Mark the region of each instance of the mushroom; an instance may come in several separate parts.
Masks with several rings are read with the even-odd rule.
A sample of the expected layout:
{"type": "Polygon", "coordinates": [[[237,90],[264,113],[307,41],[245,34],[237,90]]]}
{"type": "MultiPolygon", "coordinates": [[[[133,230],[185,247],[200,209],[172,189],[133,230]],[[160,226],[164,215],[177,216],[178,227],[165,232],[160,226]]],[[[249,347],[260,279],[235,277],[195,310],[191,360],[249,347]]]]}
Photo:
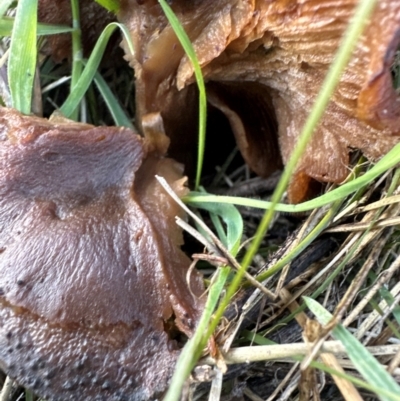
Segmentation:
{"type": "MultiPolygon", "coordinates": [[[[172,373],[179,351],[170,326],[174,318],[176,328],[189,336],[193,333],[204,304],[199,298],[204,288],[199,273],[192,274],[188,284],[186,274],[190,261],[180,249],[182,236],[174,221],[175,216],[183,213],[161,188],[154,176],[159,174],[165,177],[175,191],[181,195],[186,192],[181,165],[163,156],[168,145],[168,138],[157,135],[143,139],[130,130],[123,128],[99,127],[57,119],[53,121],[20,114],[12,109],[0,108],[0,270],[0,367],[19,383],[48,400],[151,400],[164,391],[172,373]]],[[[154,113],[151,123],[154,128],[161,118],[154,113]]]]}
{"type": "MultiPolygon", "coordinates": [[[[173,0],[171,6],[190,37],[202,68],[207,87],[210,108],[218,110],[226,116],[245,160],[258,175],[266,176],[280,166],[279,150],[284,164],[288,160],[341,40],[344,31],[359,0],[301,0],[205,0],[197,1],[173,0]]],[[[380,0],[323,117],[297,168],[289,189],[289,201],[297,202],[307,198],[314,180],[339,183],[348,175],[349,153],[352,149],[359,149],[371,160],[378,159],[399,141],[400,129],[400,99],[392,84],[391,66],[400,43],[400,2],[396,0],[380,0]]],[[[135,56],[126,56],[136,72],[137,121],[141,130],[140,122],[148,113],[161,112],[167,134],[171,139],[171,154],[187,162],[188,149],[194,149],[196,138],[196,91],[192,66],[156,0],[121,0],[119,19],[129,27],[135,48],[135,56]]]]}

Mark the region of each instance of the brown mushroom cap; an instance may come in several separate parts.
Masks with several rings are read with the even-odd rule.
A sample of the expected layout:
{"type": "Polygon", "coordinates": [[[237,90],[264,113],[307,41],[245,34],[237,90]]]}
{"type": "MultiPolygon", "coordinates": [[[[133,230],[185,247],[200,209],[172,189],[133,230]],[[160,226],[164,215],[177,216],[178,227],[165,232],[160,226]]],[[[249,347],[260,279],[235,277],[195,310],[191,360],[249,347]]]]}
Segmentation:
{"type": "MultiPolygon", "coordinates": [[[[274,151],[278,145],[284,164],[289,159],[298,138],[358,1],[289,0],[205,0],[197,1],[175,0],[170,4],[189,35],[202,67],[210,96],[210,103],[227,116],[246,162],[260,175],[267,175],[279,165],[279,154],[274,151]]],[[[396,0],[380,0],[377,6],[330,103],[299,165],[289,190],[289,199],[294,202],[301,201],[306,195],[310,180],[340,183],[348,175],[349,151],[355,148],[362,150],[368,158],[377,159],[387,152],[400,139],[400,97],[393,87],[390,69],[400,42],[400,2],[396,0]]],[[[128,60],[135,69],[138,122],[148,113],[160,111],[164,120],[167,135],[171,137],[171,153],[184,160],[186,151],[182,147],[181,135],[185,132],[184,143],[190,145],[187,132],[193,132],[193,141],[196,141],[196,118],[187,118],[195,113],[197,106],[192,100],[194,83],[193,69],[156,0],[121,0],[119,19],[129,27],[135,47],[135,55],[128,60]]]]}
{"type": "Polygon", "coordinates": [[[140,138],[128,129],[92,126],[70,122],[53,123],[43,119],[21,115],[13,110],[2,108],[0,112],[0,251],[0,365],[10,376],[48,400],[146,400],[165,390],[178,354],[176,345],[165,328],[165,322],[175,314],[177,326],[188,335],[192,333],[202,309],[202,303],[192,292],[199,296],[203,288],[199,274],[192,275],[189,291],[185,275],[190,262],[178,247],[183,239],[173,220],[181,211],[164,192],[154,177],[155,173],[163,175],[178,192],[184,192],[181,166],[160,156],[165,143],[140,138]]]}

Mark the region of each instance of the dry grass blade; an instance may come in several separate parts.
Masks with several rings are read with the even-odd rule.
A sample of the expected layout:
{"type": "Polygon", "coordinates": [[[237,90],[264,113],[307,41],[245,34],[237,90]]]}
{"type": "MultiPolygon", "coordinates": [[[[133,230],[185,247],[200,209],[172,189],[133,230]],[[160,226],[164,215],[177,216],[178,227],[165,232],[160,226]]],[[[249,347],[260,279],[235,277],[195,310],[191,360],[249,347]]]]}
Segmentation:
{"type": "MultiPolygon", "coordinates": [[[[307,355],[310,350],[310,345],[306,343],[291,343],[289,344],[283,344],[260,346],[252,346],[235,348],[231,348],[228,352],[223,354],[224,360],[227,364],[235,364],[259,361],[282,360],[307,355]]],[[[346,357],[347,353],[346,349],[340,341],[329,340],[323,343],[320,350],[323,353],[328,353],[342,357],[340,358],[346,357]]],[[[395,356],[400,349],[400,345],[395,345],[375,346],[367,347],[367,349],[372,355],[379,356],[385,355],[390,356],[395,356]]],[[[215,359],[209,356],[201,360],[200,363],[215,365],[216,363],[215,359]]]]}
{"type": "Polygon", "coordinates": [[[367,294],[363,297],[357,306],[355,307],[344,321],[344,325],[347,326],[358,317],[361,312],[373,298],[383,285],[385,285],[391,278],[400,268],[400,256],[398,256],[390,266],[390,267],[381,274],[376,282],[370,289],[367,294]]]}
{"type": "MultiPolygon", "coordinates": [[[[337,376],[333,376],[333,379],[342,395],[346,401],[362,401],[362,398],[353,384],[342,378],[337,376]]],[[[303,336],[310,342],[314,342],[317,338],[316,333],[310,332],[309,327],[311,326],[310,321],[304,312],[301,312],[296,315],[296,320],[303,330],[303,336]]],[[[320,357],[321,359],[327,366],[343,373],[345,373],[332,352],[321,352],[320,357]]],[[[281,295],[282,300],[288,302],[292,296],[288,291],[282,290],[281,295]]],[[[292,301],[287,307],[293,312],[300,309],[296,301],[292,301]]],[[[324,348],[327,343],[326,341],[323,345],[324,348]]]]}
{"type": "MultiPolygon", "coordinates": [[[[332,334],[343,343],[350,358],[357,369],[363,377],[368,383],[372,384],[373,390],[382,400],[391,400],[399,398],[400,388],[398,384],[394,379],[372,354],[353,336],[342,326],[339,324],[332,329],[332,334]]],[[[332,320],[333,316],[323,307],[316,301],[310,298],[304,298],[308,307],[322,324],[326,325],[332,320]]]]}
{"type": "MultiPolygon", "coordinates": [[[[345,224],[328,229],[326,232],[331,233],[340,233],[360,231],[364,231],[371,227],[371,223],[366,223],[360,222],[362,223],[357,223],[345,224]]],[[[373,228],[383,228],[397,226],[400,224],[400,217],[391,217],[387,218],[382,218],[376,221],[373,228]]]]}
{"type": "MultiPolygon", "coordinates": [[[[213,241],[213,243],[209,250],[214,253],[221,258],[225,258],[226,262],[226,265],[232,268],[237,271],[241,268],[240,265],[218,238],[199,217],[188,208],[179,198],[168,185],[165,180],[161,177],[157,177],[158,180],[163,187],[168,193],[200,226],[205,232],[209,238],[213,241]]],[[[244,271],[244,276],[251,284],[257,288],[271,299],[275,299],[275,295],[264,286],[255,279],[248,273],[244,271]]]]}
{"type": "Polygon", "coordinates": [[[220,400],[223,381],[223,373],[220,369],[216,368],[214,369],[215,373],[215,376],[212,382],[211,388],[209,396],[208,401],[218,401],[220,400]]]}
{"type": "Polygon", "coordinates": [[[0,401],[9,401],[10,399],[11,394],[14,382],[13,381],[9,376],[7,376],[2,389],[0,393],[0,401]]]}
{"type": "Polygon", "coordinates": [[[398,367],[400,363],[400,349],[392,359],[389,366],[388,367],[388,372],[392,374],[394,374],[395,371],[398,367]]]}

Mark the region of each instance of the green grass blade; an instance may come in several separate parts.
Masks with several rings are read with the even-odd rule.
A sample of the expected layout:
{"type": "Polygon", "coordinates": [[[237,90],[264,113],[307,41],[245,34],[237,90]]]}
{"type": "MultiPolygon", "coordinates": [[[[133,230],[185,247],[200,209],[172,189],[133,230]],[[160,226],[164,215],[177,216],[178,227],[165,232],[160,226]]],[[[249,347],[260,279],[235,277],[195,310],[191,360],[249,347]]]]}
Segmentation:
{"type": "Polygon", "coordinates": [[[14,0],[2,0],[0,4],[0,16],[3,16],[7,11],[11,5],[14,0]]]}
{"type": "Polygon", "coordinates": [[[192,192],[181,200],[196,207],[197,203],[217,202],[244,206],[271,210],[274,206],[276,211],[287,212],[291,213],[308,211],[316,208],[321,207],[343,198],[355,192],[372,181],[391,168],[400,163],[400,144],[398,144],[369,170],[361,176],[344,184],[339,187],[312,200],[295,205],[291,205],[258,200],[239,197],[222,196],[206,194],[199,192],[192,192]]]}
{"type": "Polygon", "coordinates": [[[73,33],[75,29],[68,26],[40,23],[38,23],[37,30],[37,35],[40,36],[49,35],[53,35],[65,33],[73,33]]]}
{"type": "Polygon", "coordinates": [[[310,362],[310,366],[320,370],[344,379],[352,383],[361,388],[380,394],[386,395],[390,400],[395,401],[400,401],[400,395],[394,394],[387,390],[382,388],[378,388],[371,385],[355,377],[345,373],[338,371],[327,366],[322,363],[315,361],[310,362]]]}
{"type": "Polygon", "coordinates": [[[172,378],[170,386],[166,395],[163,401],[176,401],[180,400],[181,393],[184,382],[189,376],[196,362],[198,357],[202,350],[202,345],[204,341],[203,336],[208,326],[210,319],[219,299],[219,298],[229,274],[230,270],[229,268],[223,268],[219,270],[218,276],[214,284],[211,285],[208,298],[201,319],[194,335],[186,344],[182,351],[177,363],[174,374],[172,378]]]}
{"type": "MultiPolygon", "coordinates": [[[[386,302],[388,306],[392,306],[392,305],[395,301],[395,299],[388,289],[384,286],[382,286],[379,291],[379,292],[381,296],[386,302]]],[[[398,305],[397,305],[392,309],[392,313],[397,322],[397,324],[400,324],[400,306],[398,305]]]]}
{"type": "Polygon", "coordinates": [[[293,249],[280,259],[272,266],[265,272],[258,275],[256,279],[261,282],[272,276],[282,269],[286,265],[289,263],[303,251],[317,238],[333,219],[342,203],[343,202],[336,202],[327,212],[325,215],[313,230],[293,249]]]}
{"type": "MultiPolygon", "coordinates": [[[[349,332],[342,325],[338,325],[332,330],[332,335],[337,339],[343,343],[349,357],[356,368],[364,378],[368,382],[378,389],[381,388],[394,394],[394,396],[400,394],[400,387],[394,379],[367,349],[349,332]]],[[[304,300],[307,306],[316,317],[320,323],[326,325],[332,319],[332,315],[316,301],[311,298],[303,297],[304,300]]],[[[384,401],[391,401],[392,397],[378,393],[379,398],[384,401]]]]}
{"type": "Polygon", "coordinates": [[[158,0],[165,14],[180,42],[187,56],[192,63],[197,84],[199,91],[199,128],[198,151],[197,167],[195,183],[195,190],[199,188],[201,178],[204,156],[206,133],[206,125],[207,103],[205,85],[200,65],[193,47],[190,40],[180,22],[170,7],[165,0],[158,0]]]}
{"type": "Polygon", "coordinates": [[[111,12],[116,13],[118,12],[120,7],[120,3],[119,0],[95,0],[96,2],[111,12]]]}
{"type": "MultiPolygon", "coordinates": [[[[37,23],[37,36],[46,35],[50,35],[64,33],[69,33],[74,31],[74,29],[68,26],[48,24],[42,23],[37,23]]],[[[5,37],[11,36],[14,24],[14,18],[8,17],[2,17],[0,20],[0,36],[5,37]]]]}
{"type": "Polygon", "coordinates": [[[8,77],[12,101],[12,106],[24,114],[30,114],[31,110],[31,105],[33,85],[36,65],[37,55],[37,0],[19,0],[11,39],[9,60],[8,65],[8,77]]]}
{"type": "Polygon", "coordinates": [[[128,30],[123,24],[117,23],[110,23],[102,32],[84,69],[76,84],[72,89],[70,94],[61,108],[60,111],[64,116],[69,117],[78,106],[89,86],[94,78],[108,42],[115,29],[120,28],[129,46],[129,50],[133,53],[133,47],[128,30]]]}
{"type": "Polygon", "coordinates": [[[233,256],[237,256],[236,255],[239,249],[240,243],[243,233],[243,220],[241,215],[237,209],[231,205],[224,204],[220,203],[197,203],[195,207],[203,209],[222,218],[226,225],[226,235],[223,236],[226,238],[226,242],[224,244],[233,256]]]}
{"type": "Polygon", "coordinates": [[[112,92],[106,82],[100,74],[97,71],[94,77],[94,81],[114,120],[115,125],[135,129],[131,121],[126,114],[122,108],[118,100],[112,92]]]}
{"type": "MultiPolygon", "coordinates": [[[[71,90],[75,87],[82,73],[83,63],[82,65],[83,55],[81,37],[80,23],[80,19],[79,0],[71,0],[72,26],[74,30],[72,34],[72,66],[70,86],[71,90]]],[[[71,114],[69,117],[73,120],[78,120],[79,112],[78,106],[71,114]]]]}
{"type": "Polygon", "coordinates": [[[258,345],[276,345],[277,343],[268,339],[268,338],[261,336],[261,335],[251,331],[247,330],[243,330],[242,332],[241,330],[241,338],[251,342],[258,345]]]}
{"type": "Polygon", "coordinates": [[[32,392],[33,391],[31,391],[27,389],[25,389],[25,401],[32,401],[34,400],[34,396],[32,392]]]}
{"type": "Polygon", "coordinates": [[[215,228],[217,235],[217,236],[227,249],[229,246],[228,238],[220,218],[217,214],[213,213],[210,213],[210,217],[215,228]]]}

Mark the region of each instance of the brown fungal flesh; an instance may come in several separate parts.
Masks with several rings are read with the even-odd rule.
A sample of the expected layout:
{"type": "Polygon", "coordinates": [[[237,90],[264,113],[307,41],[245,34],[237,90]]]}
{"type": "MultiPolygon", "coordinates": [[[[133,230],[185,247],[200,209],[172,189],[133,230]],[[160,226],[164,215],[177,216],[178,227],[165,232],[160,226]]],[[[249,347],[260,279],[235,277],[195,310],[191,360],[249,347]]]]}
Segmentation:
{"type": "MultiPolygon", "coordinates": [[[[82,45],[82,49],[85,57],[89,55],[101,33],[108,24],[115,21],[115,15],[108,11],[93,0],[79,0],[79,10],[82,45]]],[[[38,20],[45,23],[72,26],[71,0],[38,0],[38,20]]],[[[72,42],[70,33],[62,34],[52,35],[46,36],[46,45],[40,50],[47,54],[51,54],[54,61],[58,62],[72,58],[72,42]]],[[[107,47],[107,58],[111,58],[115,55],[117,48],[117,38],[114,34],[111,42],[107,47]],[[115,50],[111,51],[112,47],[115,50]]]]}
{"type": "Polygon", "coordinates": [[[168,141],[161,138],[142,138],[127,129],[94,126],[67,121],[53,121],[22,115],[12,109],[0,108],[0,250],[0,367],[20,383],[48,400],[148,400],[165,390],[179,352],[174,340],[169,337],[166,322],[173,317],[179,329],[190,336],[202,311],[202,281],[197,273],[191,275],[190,289],[185,277],[190,262],[180,249],[183,237],[174,222],[174,216],[182,214],[179,208],[164,192],[154,177],[156,173],[164,176],[176,191],[182,195],[185,191],[181,165],[163,157],[168,141]]]}
{"type": "MultiPolygon", "coordinates": [[[[211,105],[218,108],[228,119],[245,160],[260,175],[267,175],[281,164],[276,149],[279,144],[283,164],[287,162],[342,38],[343,33],[359,1],[287,0],[201,0],[196,1],[174,0],[171,6],[188,33],[199,59],[208,88],[211,105]]],[[[368,157],[375,161],[400,140],[400,97],[393,87],[390,68],[400,43],[400,2],[396,0],[381,0],[377,5],[323,117],[299,165],[289,190],[289,198],[293,203],[304,199],[313,180],[339,183],[348,175],[349,150],[359,149],[368,157]]],[[[135,70],[138,123],[149,112],[161,112],[167,133],[172,142],[171,151],[178,159],[187,153],[181,146],[191,147],[187,132],[193,132],[192,139],[196,142],[196,102],[192,102],[194,82],[193,70],[156,0],[121,0],[119,19],[129,27],[135,47],[135,55],[128,59],[135,70]],[[181,143],[182,132],[186,132],[185,143],[181,143]]]]}

